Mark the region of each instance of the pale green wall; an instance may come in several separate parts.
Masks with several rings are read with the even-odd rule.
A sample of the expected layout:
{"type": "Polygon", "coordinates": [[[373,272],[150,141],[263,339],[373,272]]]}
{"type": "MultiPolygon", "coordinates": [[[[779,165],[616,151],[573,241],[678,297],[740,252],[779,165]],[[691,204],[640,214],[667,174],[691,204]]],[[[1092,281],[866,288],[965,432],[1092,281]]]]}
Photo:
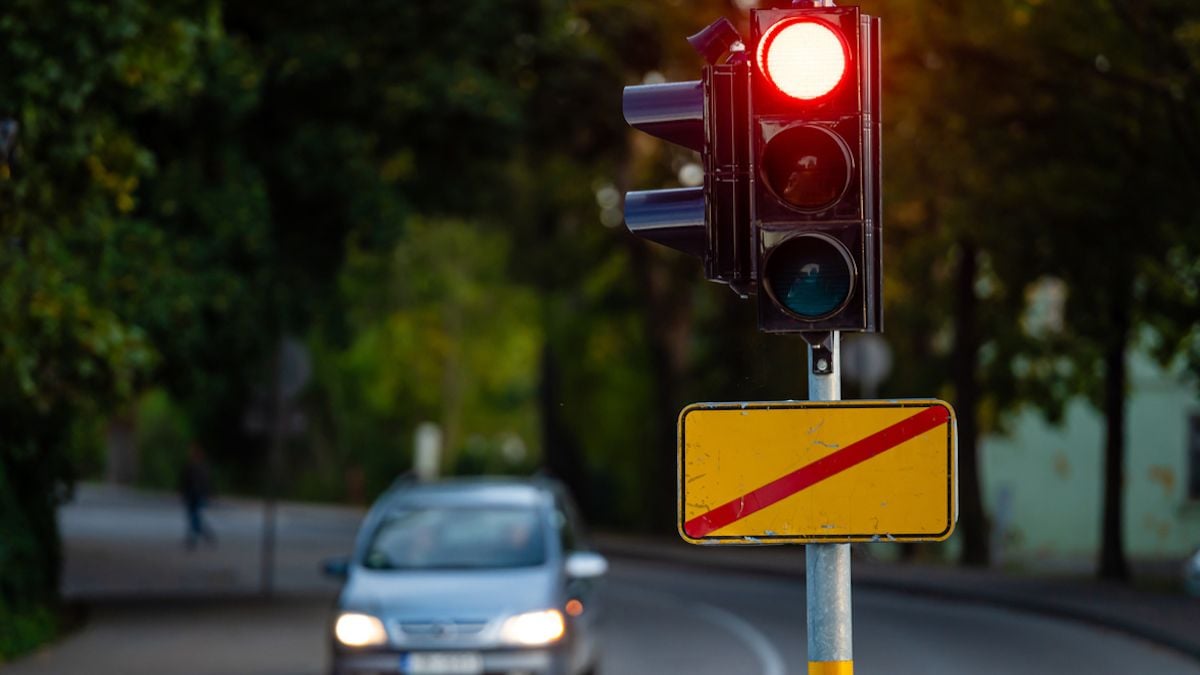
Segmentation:
{"type": "MultiPolygon", "coordinates": [[[[990,436],[980,443],[985,505],[994,517],[1004,521],[1003,491],[1010,491],[1006,538],[1002,548],[1005,562],[1076,563],[1093,560],[1099,544],[1103,455],[1103,420],[1095,409],[1081,400],[1071,403],[1061,426],[1051,426],[1035,411],[1024,412],[1015,420],[1007,437],[990,436]]],[[[1125,529],[1127,550],[1132,558],[1179,558],[1200,546],[1200,503],[1186,501],[1188,416],[1200,413],[1198,391],[1181,376],[1167,374],[1142,356],[1131,358],[1132,387],[1128,410],[1125,529]]]]}

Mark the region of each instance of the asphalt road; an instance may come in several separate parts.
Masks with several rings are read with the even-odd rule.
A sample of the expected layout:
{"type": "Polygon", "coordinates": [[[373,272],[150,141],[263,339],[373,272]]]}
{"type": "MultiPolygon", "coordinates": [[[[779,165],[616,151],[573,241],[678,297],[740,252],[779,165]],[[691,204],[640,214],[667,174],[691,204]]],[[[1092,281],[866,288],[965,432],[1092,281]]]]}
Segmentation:
{"type": "MultiPolygon", "coordinates": [[[[87,625],[58,645],[0,670],[5,675],[318,675],[323,672],[331,585],[316,573],[317,561],[349,546],[359,514],[354,510],[288,506],[280,510],[280,569],[275,600],[257,599],[260,510],[250,502],[228,502],[212,511],[212,522],[220,538],[216,548],[187,552],[182,545],[182,517],[174,501],[162,497],[85,491],[80,503],[65,509],[61,517],[67,542],[67,587],[72,596],[93,606],[87,625]]],[[[604,675],[706,675],[806,673],[804,591],[802,581],[688,568],[662,563],[615,560],[603,591],[604,675]]],[[[1200,675],[1200,664],[1152,644],[1090,626],[980,605],[934,600],[864,589],[854,594],[856,672],[896,675],[977,674],[1141,673],[1200,675]]]]}
{"type": "MultiPolygon", "coordinates": [[[[607,674],[649,675],[653,673],[760,673],[767,675],[806,673],[805,592],[801,581],[684,569],[675,566],[617,561],[608,581],[607,674]]],[[[862,590],[853,595],[855,671],[862,674],[919,675],[971,673],[975,675],[1088,673],[1095,675],[1110,673],[1200,674],[1200,664],[1163,648],[1117,633],[1090,626],[976,604],[918,599],[910,595],[862,590]]]]}

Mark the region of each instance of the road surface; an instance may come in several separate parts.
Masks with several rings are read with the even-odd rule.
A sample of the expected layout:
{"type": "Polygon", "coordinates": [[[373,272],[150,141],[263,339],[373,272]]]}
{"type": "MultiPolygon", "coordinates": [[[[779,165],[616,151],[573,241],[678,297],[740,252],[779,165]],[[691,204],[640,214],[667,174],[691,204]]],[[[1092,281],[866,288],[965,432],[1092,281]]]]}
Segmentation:
{"type": "MultiPolygon", "coordinates": [[[[280,568],[274,600],[257,599],[260,510],[251,502],[228,502],[212,511],[212,523],[220,538],[216,548],[187,552],[182,545],[182,512],[172,500],[162,497],[85,491],[80,503],[63,509],[62,518],[68,554],[66,590],[93,607],[87,625],[58,645],[0,670],[3,675],[318,675],[324,672],[331,584],[316,573],[318,560],[349,548],[359,511],[290,505],[280,509],[280,568]]],[[[806,672],[803,581],[615,559],[603,592],[604,675],[660,675],[801,674],[806,672]]],[[[1086,673],[1200,675],[1200,664],[1156,645],[1087,625],[978,605],[863,589],[854,593],[854,637],[856,673],[897,675],[1086,673]]]]}

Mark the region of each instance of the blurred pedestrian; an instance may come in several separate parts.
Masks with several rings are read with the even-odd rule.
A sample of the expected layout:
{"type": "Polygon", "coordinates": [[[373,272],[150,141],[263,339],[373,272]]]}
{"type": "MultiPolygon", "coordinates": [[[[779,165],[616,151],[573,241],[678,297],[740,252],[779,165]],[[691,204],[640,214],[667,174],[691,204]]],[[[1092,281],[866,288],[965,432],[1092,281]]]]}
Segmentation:
{"type": "Polygon", "coordinates": [[[194,549],[200,539],[215,547],[216,540],[215,535],[204,519],[203,512],[211,495],[211,477],[204,451],[198,443],[192,442],[189,446],[187,458],[180,474],[179,487],[186,511],[187,525],[185,545],[188,550],[194,549]]]}

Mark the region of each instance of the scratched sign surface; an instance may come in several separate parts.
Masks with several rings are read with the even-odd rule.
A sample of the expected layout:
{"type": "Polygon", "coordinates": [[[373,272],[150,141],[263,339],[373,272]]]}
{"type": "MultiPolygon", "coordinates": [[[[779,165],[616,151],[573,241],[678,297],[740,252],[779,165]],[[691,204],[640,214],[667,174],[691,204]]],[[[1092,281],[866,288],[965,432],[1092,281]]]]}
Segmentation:
{"type": "Polygon", "coordinates": [[[888,401],[704,403],[687,406],[679,417],[679,529],[684,540],[699,544],[813,543],[881,541],[941,541],[951,536],[957,515],[956,436],[954,412],[948,404],[935,400],[888,401]]]}

